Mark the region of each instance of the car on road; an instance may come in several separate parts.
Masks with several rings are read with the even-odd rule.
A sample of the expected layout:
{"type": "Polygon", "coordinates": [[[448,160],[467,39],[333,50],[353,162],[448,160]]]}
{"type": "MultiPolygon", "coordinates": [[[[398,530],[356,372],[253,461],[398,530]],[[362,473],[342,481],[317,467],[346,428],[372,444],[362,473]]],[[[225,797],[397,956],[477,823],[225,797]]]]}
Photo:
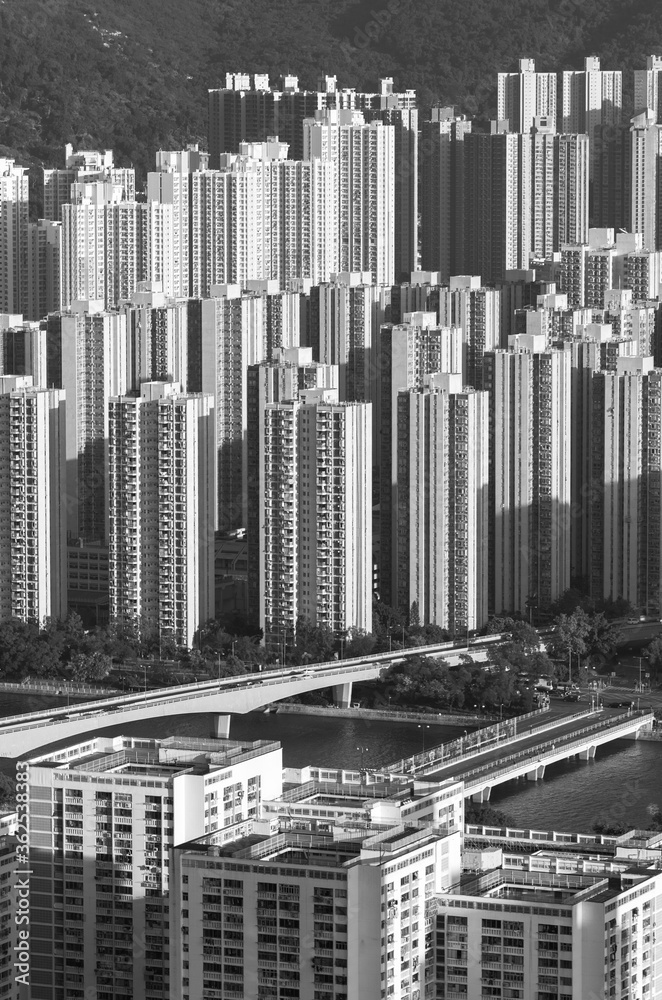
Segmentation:
{"type": "Polygon", "coordinates": [[[631,700],[613,700],[606,703],[608,707],[615,708],[626,707],[630,707],[632,703],[631,700]]]}

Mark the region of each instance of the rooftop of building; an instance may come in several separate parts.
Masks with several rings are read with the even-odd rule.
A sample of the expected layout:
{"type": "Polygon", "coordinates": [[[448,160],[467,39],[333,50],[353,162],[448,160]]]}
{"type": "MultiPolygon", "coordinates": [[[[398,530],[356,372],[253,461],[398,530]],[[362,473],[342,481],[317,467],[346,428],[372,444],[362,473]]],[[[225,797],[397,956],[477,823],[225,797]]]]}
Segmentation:
{"type": "Polygon", "coordinates": [[[521,871],[505,868],[498,868],[491,871],[478,874],[465,873],[457,884],[450,891],[456,895],[496,899],[514,899],[522,903],[535,903],[573,906],[579,903],[588,901],[601,903],[615,898],[660,873],[658,868],[635,865],[624,867],[619,871],[609,871],[604,874],[597,873],[521,871]]]}
{"type": "Polygon", "coordinates": [[[568,853],[585,856],[613,857],[617,851],[631,850],[662,851],[662,832],[653,831],[631,830],[619,836],[591,833],[548,831],[534,829],[502,828],[465,824],[465,847],[475,849],[484,849],[492,847],[502,848],[510,853],[541,853],[541,847],[549,845],[554,853],[566,855],[568,853]]]}
{"type": "Polygon", "coordinates": [[[348,805],[356,805],[370,799],[387,799],[403,805],[428,797],[443,789],[451,790],[456,785],[459,794],[461,783],[452,778],[441,782],[417,781],[408,780],[403,784],[394,780],[386,781],[381,780],[379,775],[375,773],[376,780],[351,782],[347,781],[339,782],[312,779],[301,783],[291,782],[284,782],[281,800],[285,802],[319,802],[322,798],[333,799],[334,803],[346,801],[348,805]]]}
{"type": "Polygon", "coordinates": [[[172,776],[183,771],[201,774],[207,774],[280,749],[280,742],[261,740],[250,742],[243,741],[170,737],[161,740],[116,736],[94,738],[29,760],[30,764],[55,769],[130,774],[148,774],[152,776],[172,776]]]}
{"type": "Polygon", "coordinates": [[[222,858],[250,859],[281,864],[320,867],[344,867],[350,864],[377,858],[388,861],[426,842],[439,839],[444,834],[432,827],[422,830],[412,826],[398,825],[382,831],[369,830],[361,831],[353,830],[341,838],[331,835],[291,832],[280,832],[270,835],[247,831],[246,824],[239,824],[239,835],[234,840],[224,841],[228,834],[227,829],[222,829],[178,847],[177,850],[192,855],[222,858]]]}

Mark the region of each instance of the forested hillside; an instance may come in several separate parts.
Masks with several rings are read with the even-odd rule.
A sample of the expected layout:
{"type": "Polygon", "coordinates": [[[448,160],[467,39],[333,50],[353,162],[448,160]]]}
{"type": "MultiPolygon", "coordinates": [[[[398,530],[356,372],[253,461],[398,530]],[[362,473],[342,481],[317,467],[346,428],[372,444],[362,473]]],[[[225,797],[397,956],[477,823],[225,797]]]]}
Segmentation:
{"type": "Polygon", "coordinates": [[[646,54],[662,52],[662,20],[655,0],[371,0],[105,0],[0,0],[0,155],[11,155],[24,164],[61,165],[65,141],[79,148],[113,148],[120,165],[134,164],[141,175],[153,164],[154,149],[178,147],[189,141],[206,141],[206,89],[222,83],[226,71],[296,72],[302,85],[315,86],[320,73],[337,74],[339,86],[374,87],[380,75],[393,75],[398,86],[418,89],[422,106],[435,102],[453,103],[468,113],[494,114],[497,71],[515,68],[519,56],[535,57],[540,70],[579,68],[585,55],[600,55],[603,68],[623,68],[626,95],[631,91],[632,69],[644,67],[646,54]]]}

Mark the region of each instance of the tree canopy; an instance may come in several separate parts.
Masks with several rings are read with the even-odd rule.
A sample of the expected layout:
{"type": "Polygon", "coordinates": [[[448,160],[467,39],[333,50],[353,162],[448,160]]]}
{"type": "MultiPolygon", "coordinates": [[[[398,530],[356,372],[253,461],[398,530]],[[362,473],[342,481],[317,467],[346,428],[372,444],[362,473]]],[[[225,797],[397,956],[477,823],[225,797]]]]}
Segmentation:
{"type": "Polygon", "coordinates": [[[416,88],[422,110],[434,103],[453,104],[468,115],[496,116],[496,73],[515,69],[518,57],[535,57],[539,70],[581,69],[585,55],[599,55],[605,68],[622,69],[626,109],[631,98],[633,69],[644,67],[647,54],[662,50],[662,26],[655,6],[634,0],[561,0],[551,6],[546,0],[465,0],[392,0],[377,5],[366,0],[302,0],[186,1],[184,17],[178,0],[114,0],[101,6],[89,0],[68,4],[42,0],[6,0],[0,7],[0,155],[11,155],[26,165],[61,166],[66,141],[78,148],[113,148],[119,165],[135,164],[140,179],[153,166],[156,149],[181,148],[188,142],[207,142],[207,89],[224,85],[225,72],[269,73],[274,83],[280,74],[297,74],[302,87],[317,88],[320,74],[338,75],[338,86],[374,90],[381,75],[393,77],[396,89],[416,88]]]}

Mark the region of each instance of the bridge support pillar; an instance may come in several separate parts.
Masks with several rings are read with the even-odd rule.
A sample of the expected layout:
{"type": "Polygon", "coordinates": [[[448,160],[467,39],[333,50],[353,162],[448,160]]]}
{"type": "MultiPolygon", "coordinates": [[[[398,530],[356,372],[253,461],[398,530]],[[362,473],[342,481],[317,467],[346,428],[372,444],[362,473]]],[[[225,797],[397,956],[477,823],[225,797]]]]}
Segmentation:
{"type": "Polygon", "coordinates": [[[544,778],[545,770],[545,764],[539,764],[525,774],[528,781],[536,781],[544,778]]]}
{"type": "Polygon", "coordinates": [[[587,761],[595,758],[596,748],[594,745],[586,748],[578,753],[578,758],[581,760],[585,760],[587,761]]]}
{"type": "Polygon", "coordinates": [[[489,801],[491,792],[491,788],[488,786],[473,793],[471,797],[473,801],[480,804],[481,803],[489,801]]]}
{"type": "Polygon", "coordinates": [[[213,735],[216,739],[229,739],[230,729],[231,715],[227,714],[228,715],[213,715],[214,728],[213,735]]]}
{"type": "Polygon", "coordinates": [[[336,706],[342,708],[347,708],[351,707],[352,689],[352,681],[349,682],[333,686],[332,690],[333,694],[333,701],[336,706]]]}

